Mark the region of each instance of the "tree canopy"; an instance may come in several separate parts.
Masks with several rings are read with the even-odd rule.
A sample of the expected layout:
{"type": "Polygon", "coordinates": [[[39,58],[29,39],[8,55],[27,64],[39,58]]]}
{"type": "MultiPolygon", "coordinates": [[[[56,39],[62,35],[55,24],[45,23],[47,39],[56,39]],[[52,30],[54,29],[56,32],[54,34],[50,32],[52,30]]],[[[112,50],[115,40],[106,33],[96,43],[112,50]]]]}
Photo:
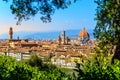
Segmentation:
{"type": "MultiPolygon", "coordinates": [[[[17,20],[18,20],[17,24],[18,24],[23,20],[27,20],[36,15],[37,14],[41,14],[41,15],[40,19],[44,22],[46,23],[47,22],[51,22],[51,14],[52,16],[55,12],[55,10],[59,9],[63,9],[68,8],[71,4],[72,3],[76,2],[76,0],[12,0],[12,2],[10,6],[11,11],[12,9],[12,14],[13,14],[15,15],[17,20]]],[[[10,0],[2,0],[7,2],[10,0]]]]}
{"type": "Polygon", "coordinates": [[[104,46],[108,44],[115,45],[116,45],[115,53],[113,57],[114,58],[120,59],[120,53],[119,55],[120,51],[120,0],[97,0],[94,2],[96,2],[98,6],[96,10],[96,18],[97,22],[94,32],[96,38],[100,40],[102,40],[102,45],[104,46]]]}

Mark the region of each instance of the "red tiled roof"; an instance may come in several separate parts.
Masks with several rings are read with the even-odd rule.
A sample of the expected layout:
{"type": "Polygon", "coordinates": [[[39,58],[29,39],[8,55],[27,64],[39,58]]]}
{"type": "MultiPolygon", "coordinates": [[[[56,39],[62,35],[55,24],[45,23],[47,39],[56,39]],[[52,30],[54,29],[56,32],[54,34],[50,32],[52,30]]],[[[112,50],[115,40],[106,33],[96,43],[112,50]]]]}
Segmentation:
{"type": "Polygon", "coordinates": [[[78,34],[78,37],[82,37],[89,36],[89,35],[85,28],[78,34]]]}

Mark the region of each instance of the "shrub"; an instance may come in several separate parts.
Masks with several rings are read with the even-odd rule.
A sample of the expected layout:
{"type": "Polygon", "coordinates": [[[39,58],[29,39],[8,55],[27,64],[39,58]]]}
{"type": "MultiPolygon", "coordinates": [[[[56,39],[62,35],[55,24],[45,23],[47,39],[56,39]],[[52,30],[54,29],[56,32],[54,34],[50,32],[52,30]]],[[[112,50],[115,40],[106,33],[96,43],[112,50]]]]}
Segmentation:
{"type": "Polygon", "coordinates": [[[33,70],[30,66],[23,64],[19,62],[16,62],[16,60],[10,57],[0,55],[0,80],[19,80],[17,79],[29,80],[34,77],[32,76],[33,74],[32,70],[33,72],[33,70]]]}
{"type": "Polygon", "coordinates": [[[38,67],[40,71],[41,70],[54,69],[56,68],[56,66],[50,63],[44,63],[40,57],[39,58],[36,54],[32,54],[34,55],[31,55],[30,59],[27,61],[25,62],[28,64],[33,67],[38,67]]]}
{"type": "Polygon", "coordinates": [[[102,56],[97,56],[99,55],[95,56],[92,58],[82,63],[77,63],[77,65],[75,71],[79,72],[78,73],[78,75],[77,79],[80,80],[120,80],[120,61],[117,60],[116,59],[114,64],[111,64],[111,58],[102,56]]]}
{"type": "Polygon", "coordinates": [[[28,64],[33,67],[39,67],[37,68],[42,69],[43,63],[40,57],[39,57],[35,54],[31,55],[31,56],[27,63],[28,64]]]}
{"type": "Polygon", "coordinates": [[[42,70],[40,70],[36,67],[32,67],[29,65],[22,62],[18,62],[14,59],[10,57],[0,55],[0,80],[70,80],[71,78],[71,76],[67,75],[62,71],[60,69],[56,68],[52,70],[50,69],[40,71],[42,70]]]}

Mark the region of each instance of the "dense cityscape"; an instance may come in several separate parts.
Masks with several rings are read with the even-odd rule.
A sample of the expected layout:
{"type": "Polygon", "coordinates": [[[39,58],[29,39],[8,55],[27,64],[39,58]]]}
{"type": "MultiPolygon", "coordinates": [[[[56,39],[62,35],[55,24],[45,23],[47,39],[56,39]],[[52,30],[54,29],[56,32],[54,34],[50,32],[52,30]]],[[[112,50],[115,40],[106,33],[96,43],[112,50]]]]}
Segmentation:
{"type": "Polygon", "coordinates": [[[58,35],[58,38],[55,40],[35,40],[23,39],[19,39],[19,36],[18,39],[13,39],[13,37],[14,31],[12,27],[9,28],[9,34],[8,32],[9,38],[6,40],[4,40],[0,41],[0,54],[7,55],[7,56],[11,56],[17,60],[18,61],[25,59],[29,59],[32,54],[35,54],[41,58],[43,62],[50,62],[58,66],[70,68],[75,68],[76,64],[75,62],[81,63],[79,62],[81,62],[83,58],[88,58],[92,53],[93,55],[93,50],[95,47],[95,43],[96,43],[95,39],[90,39],[90,36],[86,29],[84,28],[78,33],[78,37],[77,38],[73,38],[67,37],[66,32],[65,30],[61,31],[61,35],[58,35]]]}
{"type": "Polygon", "coordinates": [[[0,34],[0,80],[120,80],[120,0],[0,0],[0,27],[1,25],[0,34]]]}

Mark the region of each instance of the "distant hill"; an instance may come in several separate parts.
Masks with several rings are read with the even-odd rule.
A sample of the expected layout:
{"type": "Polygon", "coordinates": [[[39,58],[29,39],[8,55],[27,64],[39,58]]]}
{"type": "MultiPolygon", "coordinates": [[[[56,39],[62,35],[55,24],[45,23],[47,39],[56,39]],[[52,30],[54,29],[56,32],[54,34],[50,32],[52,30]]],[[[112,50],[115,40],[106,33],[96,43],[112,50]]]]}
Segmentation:
{"type": "MultiPolygon", "coordinates": [[[[13,34],[13,38],[16,39],[18,38],[18,35],[20,39],[32,39],[36,40],[41,39],[56,39],[60,34],[61,36],[61,31],[57,31],[47,32],[34,32],[24,31],[20,31],[18,32],[14,32],[13,34]]],[[[79,29],[75,30],[66,30],[66,36],[71,37],[69,38],[74,38],[78,36],[78,35],[81,30],[77,30],[79,29]]],[[[8,33],[5,33],[0,35],[0,39],[8,39],[9,38],[8,33]]],[[[90,38],[93,38],[93,30],[87,30],[90,35],[90,38]]]]}

